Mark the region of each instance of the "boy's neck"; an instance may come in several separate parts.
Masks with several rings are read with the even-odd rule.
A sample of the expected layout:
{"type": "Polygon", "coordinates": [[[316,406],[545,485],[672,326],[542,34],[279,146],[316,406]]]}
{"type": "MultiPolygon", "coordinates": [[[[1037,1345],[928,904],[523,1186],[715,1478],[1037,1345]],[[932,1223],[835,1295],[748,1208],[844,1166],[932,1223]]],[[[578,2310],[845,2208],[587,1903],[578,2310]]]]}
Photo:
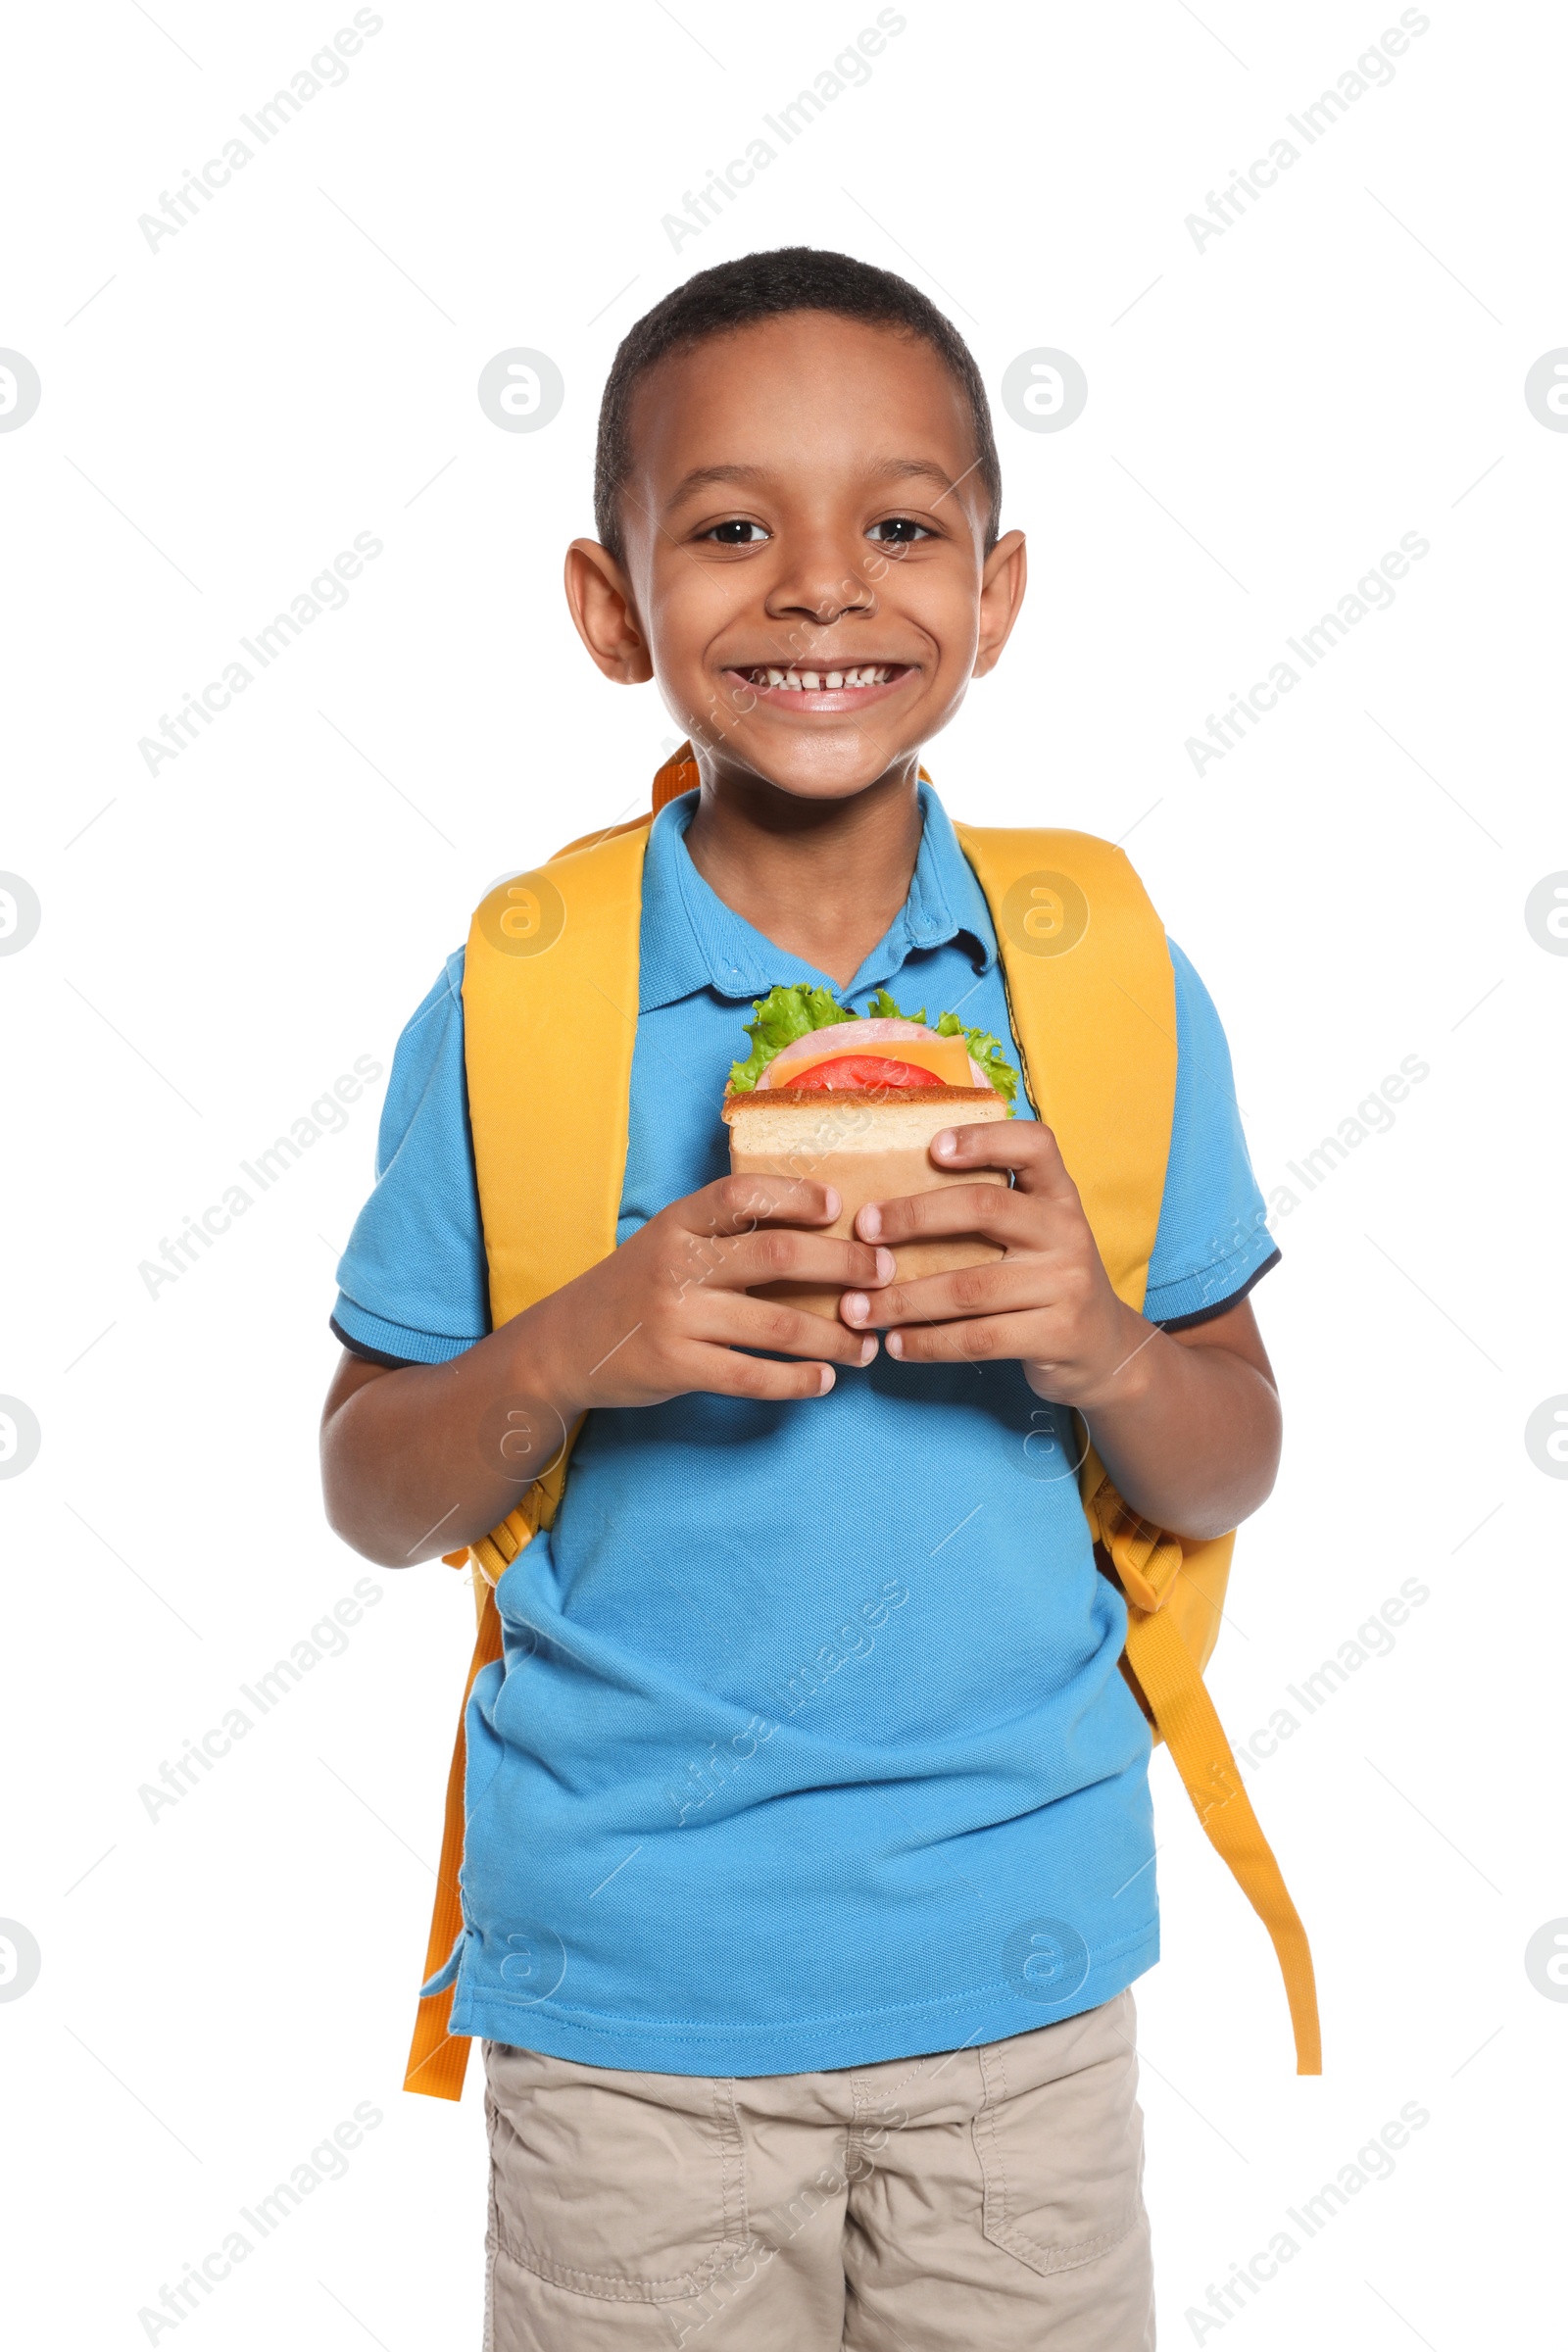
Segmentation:
{"type": "Polygon", "coordinates": [[[723,903],[781,949],[828,974],[842,991],[889,928],[906,901],[922,838],[915,761],[910,761],[846,801],[805,801],[757,779],[705,780],[685,840],[696,869],[723,903]]]}

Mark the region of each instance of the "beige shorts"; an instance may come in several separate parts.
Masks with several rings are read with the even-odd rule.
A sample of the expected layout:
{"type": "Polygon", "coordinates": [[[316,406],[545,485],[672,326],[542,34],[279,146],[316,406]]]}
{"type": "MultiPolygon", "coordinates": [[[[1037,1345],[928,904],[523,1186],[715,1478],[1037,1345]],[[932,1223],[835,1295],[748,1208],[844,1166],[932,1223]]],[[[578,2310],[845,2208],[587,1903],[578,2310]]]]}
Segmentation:
{"type": "Polygon", "coordinates": [[[1141,2194],[1142,2149],[1132,1993],[1003,2042],[916,2059],[795,2076],[720,2079],[613,2071],[486,2043],[491,2180],[485,2352],[1150,2352],[1154,2342],[1149,2230],[1141,2194]]]}

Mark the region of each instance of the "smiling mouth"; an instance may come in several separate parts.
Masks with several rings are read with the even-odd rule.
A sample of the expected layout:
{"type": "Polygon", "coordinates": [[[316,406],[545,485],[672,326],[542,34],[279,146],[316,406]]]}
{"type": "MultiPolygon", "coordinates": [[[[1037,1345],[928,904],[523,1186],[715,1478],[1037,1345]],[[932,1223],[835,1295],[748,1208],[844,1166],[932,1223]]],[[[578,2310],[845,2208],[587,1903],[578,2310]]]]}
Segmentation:
{"type": "Polygon", "coordinates": [[[757,694],[777,698],[803,696],[810,697],[813,707],[846,708],[874,694],[886,691],[915,672],[909,663],[862,663],[830,667],[824,665],[784,667],[768,664],[733,667],[729,673],[757,694]]]}

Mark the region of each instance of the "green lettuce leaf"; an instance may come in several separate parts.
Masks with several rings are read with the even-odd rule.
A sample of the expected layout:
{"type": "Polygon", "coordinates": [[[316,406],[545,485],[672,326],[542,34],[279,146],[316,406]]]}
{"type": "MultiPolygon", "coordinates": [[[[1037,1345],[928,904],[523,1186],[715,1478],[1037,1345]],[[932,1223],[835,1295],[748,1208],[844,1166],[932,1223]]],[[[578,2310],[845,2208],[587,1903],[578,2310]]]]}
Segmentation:
{"type": "Polygon", "coordinates": [[[939,1036],[962,1035],[970,1054],[983,1070],[989,1083],[1010,1103],[1015,1104],[1018,1081],[1016,1072],[1004,1055],[1000,1042],[995,1036],[976,1027],[964,1027],[953,1012],[943,1014],[935,1025],[939,1036]]]}
{"type": "MultiPolygon", "coordinates": [[[[838,1005],[826,989],[798,985],[775,987],[765,999],[754,1002],[755,1019],[744,1026],[754,1042],[750,1056],[731,1065],[730,1085],[734,1092],[754,1091],[762,1072],[784,1047],[812,1032],[858,1018],[838,1005]]],[[[954,1012],[947,1012],[934,1024],[937,1034],[946,1037],[959,1036],[995,1090],[1012,1104],[1017,1099],[1017,1073],[1004,1056],[999,1039],[977,1028],[964,1026],[954,1012]]],[[[868,1017],[912,1020],[928,1027],[925,1009],[906,1014],[884,988],[872,999],[868,1017]]]]}
{"type": "Polygon", "coordinates": [[[765,999],[754,1002],[755,1019],[743,1026],[755,1042],[750,1056],[731,1065],[730,1086],[736,1092],[753,1091],[765,1067],[784,1047],[814,1031],[858,1018],[837,1004],[827,990],[804,985],[776,986],[765,999]]]}
{"type": "Polygon", "coordinates": [[[881,989],[873,997],[869,1009],[869,1017],[906,1019],[927,1025],[925,1007],[914,1013],[906,1013],[900,1007],[887,990],[881,989]]]}

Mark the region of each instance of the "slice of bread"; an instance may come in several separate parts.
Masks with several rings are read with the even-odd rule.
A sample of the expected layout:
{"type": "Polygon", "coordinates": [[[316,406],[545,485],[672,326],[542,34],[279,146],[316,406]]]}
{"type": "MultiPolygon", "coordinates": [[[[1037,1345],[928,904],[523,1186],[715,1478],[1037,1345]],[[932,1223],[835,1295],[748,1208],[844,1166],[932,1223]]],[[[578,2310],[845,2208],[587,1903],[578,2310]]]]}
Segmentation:
{"type": "MultiPolygon", "coordinates": [[[[787,1088],[727,1095],[721,1112],[730,1130],[731,1166],[734,1173],[810,1179],[836,1187],[842,1198],[841,1215],[825,1232],[851,1239],[855,1214],[865,1202],[906,1197],[961,1183],[1007,1184],[1001,1170],[949,1171],[938,1168],[929,1157],[930,1142],[945,1128],[1007,1119],[1008,1103],[992,1089],[934,1086],[928,1088],[824,1091],[787,1088]]],[[[1003,1255],[1001,1248],[975,1235],[953,1235],[906,1243],[896,1252],[898,1279],[906,1280],[987,1262],[1003,1255]]],[[[840,1289],[782,1281],[761,1287],[755,1295],[784,1299],[807,1311],[837,1319],[840,1289]]]]}

